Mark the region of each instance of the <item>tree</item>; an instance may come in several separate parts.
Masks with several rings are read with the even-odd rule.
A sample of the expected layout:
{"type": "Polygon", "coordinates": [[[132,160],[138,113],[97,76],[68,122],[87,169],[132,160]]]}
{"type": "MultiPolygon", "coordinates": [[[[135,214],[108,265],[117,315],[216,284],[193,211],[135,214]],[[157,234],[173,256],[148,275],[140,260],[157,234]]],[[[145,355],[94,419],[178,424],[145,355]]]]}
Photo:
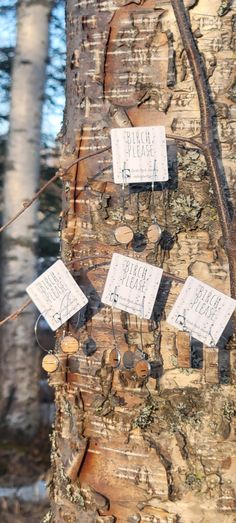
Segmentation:
{"type": "MultiPolygon", "coordinates": [[[[180,280],[190,274],[225,292],[229,292],[228,263],[225,241],[233,242],[227,227],[232,215],[223,169],[218,172],[218,164],[224,167],[229,185],[232,190],[234,85],[232,69],[235,23],[231,2],[179,0],[161,3],[117,2],[74,3],[68,0],[67,9],[68,60],[67,79],[67,96],[63,144],[62,166],[91,153],[97,154],[73,167],[64,194],[63,258],[89,298],[89,305],[84,314],[72,319],[65,330],[79,340],[79,352],[66,358],[61,348],[64,331],[58,333],[60,368],[49,378],[56,391],[57,415],[52,440],[52,477],[50,484],[52,508],[43,521],[53,523],[144,523],[233,522],[236,505],[235,482],[235,337],[224,347],[206,347],[169,327],[165,319],[180,290],[180,280]],[[110,152],[101,152],[110,145],[110,128],[164,124],[169,138],[169,182],[156,186],[153,195],[149,186],[140,185],[124,189],[113,183],[110,152]],[[123,253],[163,268],[169,274],[162,286],[151,322],[100,305],[100,300],[112,252],[123,253]],[[155,373],[143,379],[122,363],[124,354],[141,348],[154,365],[155,373]],[[117,243],[114,232],[124,217],[135,233],[134,241],[125,247],[117,243]],[[153,208],[163,233],[158,244],[147,241],[147,228],[152,222],[153,208]],[[223,215],[217,216],[216,197],[223,198],[223,215]],[[122,365],[118,367],[113,350],[119,347],[122,365]],[[213,177],[215,170],[221,194],[217,193],[213,177]],[[200,141],[206,137],[211,137],[211,143],[200,141]],[[190,8],[188,20],[186,6],[190,8]],[[204,128],[207,120],[210,128],[204,128]],[[218,129],[221,147],[217,138],[218,129]]],[[[231,289],[234,276],[231,265],[231,289]]]]}
{"type": "MultiPolygon", "coordinates": [[[[19,209],[19,204],[24,205],[35,191],[38,184],[40,163],[41,118],[45,79],[45,71],[48,52],[48,23],[53,1],[37,2],[22,0],[18,7],[18,17],[17,40],[13,65],[10,118],[10,126],[4,184],[4,221],[8,221],[19,209]]],[[[2,421],[11,431],[19,431],[29,436],[37,431],[39,420],[38,385],[38,355],[35,349],[34,330],[35,315],[33,310],[24,313],[20,322],[15,325],[8,324],[4,327],[1,347],[2,421]]],[[[7,314],[12,302],[17,306],[21,301],[26,287],[37,276],[36,269],[35,246],[37,239],[36,231],[37,217],[37,209],[35,205],[24,214],[22,218],[9,228],[4,238],[3,253],[4,251],[2,282],[3,308],[7,314]]]]}

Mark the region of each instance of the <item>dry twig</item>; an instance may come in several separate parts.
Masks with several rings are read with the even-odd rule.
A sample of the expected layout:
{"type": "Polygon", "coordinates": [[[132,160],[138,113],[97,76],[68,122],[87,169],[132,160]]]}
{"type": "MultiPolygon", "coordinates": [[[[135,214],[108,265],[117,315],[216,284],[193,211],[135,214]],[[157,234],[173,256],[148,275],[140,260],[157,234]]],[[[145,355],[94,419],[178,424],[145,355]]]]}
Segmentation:
{"type": "Polygon", "coordinates": [[[3,326],[6,322],[10,320],[14,320],[22,313],[24,309],[28,307],[32,301],[30,298],[24,303],[16,310],[8,316],[4,318],[4,319],[0,321],[0,326],[3,326]]]}
{"type": "MultiPolygon", "coordinates": [[[[234,299],[236,298],[236,260],[235,254],[236,220],[231,221],[224,190],[223,174],[218,161],[218,143],[214,133],[214,126],[212,114],[212,102],[210,98],[208,84],[207,84],[205,67],[202,61],[190,27],[190,23],[183,0],[171,0],[172,6],[182,40],[185,51],[187,55],[194,80],[199,101],[201,124],[201,135],[204,146],[204,154],[214,193],[218,213],[229,263],[231,294],[234,299]]],[[[234,322],[236,328],[236,316],[234,322]]]]}
{"type": "Polygon", "coordinates": [[[36,192],[34,196],[26,203],[24,205],[22,209],[18,211],[19,212],[0,228],[0,233],[1,233],[20,217],[41,195],[43,193],[44,193],[47,188],[59,178],[61,178],[75,165],[82,161],[90,158],[97,155],[98,154],[105,152],[110,149],[110,146],[101,150],[79,158],[72,162],[66,169],[62,170],[59,169],[55,175],[48,181],[44,184],[40,190],[36,192]]]}

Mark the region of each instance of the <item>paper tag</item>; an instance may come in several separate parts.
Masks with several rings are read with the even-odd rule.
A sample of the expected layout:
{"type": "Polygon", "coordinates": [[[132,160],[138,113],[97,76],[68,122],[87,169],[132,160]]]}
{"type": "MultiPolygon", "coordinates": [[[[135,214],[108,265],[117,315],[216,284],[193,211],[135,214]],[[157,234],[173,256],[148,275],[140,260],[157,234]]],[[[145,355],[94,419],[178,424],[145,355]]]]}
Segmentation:
{"type": "Polygon", "coordinates": [[[115,253],[112,257],[111,263],[104,289],[102,297],[102,302],[115,308],[120,309],[144,318],[148,320],[151,316],[160,282],[162,277],[162,269],[153,266],[119,254],[115,253]]]}
{"type": "Polygon", "coordinates": [[[41,313],[53,331],[55,330],[82,308],[82,307],[89,302],[62,261],[58,260],[31,284],[27,287],[26,291],[41,313]]]}
{"type": "Polygon", "coordinates": [[[216,345],[228,322],[236,306],[236,300],[235,300],[219,291],[191,276],[187,279],[167,319],[167,322],[181,330],[189,331],[193,337],[205,344],[212,347],[216,345]]]}
{"type": "Polygon", "coordinates": [[[147,127],[117,128],[111,130],[111,137],[113,164],[114,183],[135,183],[164,181],[168,180],[168,173],[167,152],[165,130],[165,126],[151,126],[147,127]]]}

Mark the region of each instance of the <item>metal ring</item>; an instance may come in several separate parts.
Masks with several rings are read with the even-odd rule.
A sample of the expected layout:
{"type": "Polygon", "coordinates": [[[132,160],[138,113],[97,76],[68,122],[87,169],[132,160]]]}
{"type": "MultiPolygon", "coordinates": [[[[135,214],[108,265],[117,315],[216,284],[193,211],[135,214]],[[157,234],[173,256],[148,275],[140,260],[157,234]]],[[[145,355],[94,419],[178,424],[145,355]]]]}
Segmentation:
{"type": "MultiPolygon", "coordinates": [[[[47,349],[44,347],[42,345],[39,340],[38,336],[38,332],[39,322],[42,316],[44,319],[43,313],[40,313],[35,323],[34,328],[34,332],[36,341],[39,346],[44,352],[49,353],[53,350],[51,349],[47,349]]],[[[45,312],[47,312],[46,310],[45,312]]]]}

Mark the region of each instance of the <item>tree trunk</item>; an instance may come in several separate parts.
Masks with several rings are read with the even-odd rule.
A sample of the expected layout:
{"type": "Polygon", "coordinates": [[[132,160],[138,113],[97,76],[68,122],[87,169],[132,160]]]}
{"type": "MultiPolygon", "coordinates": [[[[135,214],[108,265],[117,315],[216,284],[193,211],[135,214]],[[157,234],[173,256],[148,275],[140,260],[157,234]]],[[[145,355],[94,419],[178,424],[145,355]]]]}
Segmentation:
{"type": "MultiPolygon", "coordinates": [[[[113,183],[111,151],[101,151],[110,145],[110,129],[114,127],[164,125],[169,136],[201,140],[201,115],[196,88],[170,1],[125,2],[121,0],[80,1],[67,0],[68,63],[63,166],[90,153],[98,153],[74,167],[65,183],[64,200],[63,259],[90,300],[86,312],[68,323],[67,330],[79,340],[79,352],[65,361],[65,355],[59,350],[61,369],[50,376],[50,382],[55,387],[57,415],[52,441],[52,480],[50,484],[51,510],[44,519],[44,523],[189,523],[234,523],[236,510],[235,475],[236,460],[235,352],[234,340],[226,347],[208,348],[171,328],[165,320],[181,289],[180,283],[163,280],[151,322],[99,304],[112,253],[117,252],[153,264],[178,277],[186,278],[190,274],[229,294],[228,264],[212,188],[202,151],[192,145],[181,146],[177,140],[169,140],[168,151],[170,181],[155,186],[154,197],[155,216],[163,231],[158,246],[147,240],[147,228],[152,222],[153,206],[151,188],[142,184],[126,187],[123,195],[122,187],[113,183]],[[154,362],[156,371],[147,379],[140,379],[135,372],[123,367],[123,354],[142,347],[150,362],[154,362]],[[123,213],[123,196],[126,222],[135,232],[135,241],[125,247],[116,242],[114,231],[120,224],[123,213]],[[110,352],[117,345],[121,354],[121,367],[114,368],[110,352]],[[89,356],[89,342],[93,353],[89,356]]],[[[224,169],[231,192],[231,201],[225,184],[224,188],[229,206],[235,196],[233,145],[235,110],[235,87],[233,73],[235,42],[235,19],[234,2],[191,0],[185,2],[190,11],[191,24],[206,73],[206,81],[211,93],[215,115],[211,118],[217,146],[217,131],[221,143],[218,160],[221,167],[222,184],[224,169]]],[[[184,2],[177,0],[183,10],[184,2]]],[[[63,333],[59,332],[59,345],[63,333]]]]}
{"type": "MultiPolygon", "coordinates": [[[[37,187],[39,179],[40,159],[41,119],[45,80],[45,70],[48,51],[48,26],[50,11],[52,7],[52,0],[34,2],[23,0],[19,4],[18,13],[17,40],[13,67],[10,118],[10,126],[4,185],[4,222],[10,219],[29,198],[31,198],[37,187]]],[[[19,320],[13,323],[9,322],[3,329],[1,348],[1,378],[2,422],[12,431],[21,431],[26,435],[31,435],[37,431],[39,420],[38,377],[38,351],[35,345],[34,334],[35,313],[32,308],[24,312],[19,320]]],[[[3,268],[2,281],[3,309],[7,315],[13,306],[17,308],[21,304],[27,285],[33,281],[37,275],[36,268],[35,246],[37,241],[37,206],[33,205],[5,233],[3,245],[3,268]]]]}

